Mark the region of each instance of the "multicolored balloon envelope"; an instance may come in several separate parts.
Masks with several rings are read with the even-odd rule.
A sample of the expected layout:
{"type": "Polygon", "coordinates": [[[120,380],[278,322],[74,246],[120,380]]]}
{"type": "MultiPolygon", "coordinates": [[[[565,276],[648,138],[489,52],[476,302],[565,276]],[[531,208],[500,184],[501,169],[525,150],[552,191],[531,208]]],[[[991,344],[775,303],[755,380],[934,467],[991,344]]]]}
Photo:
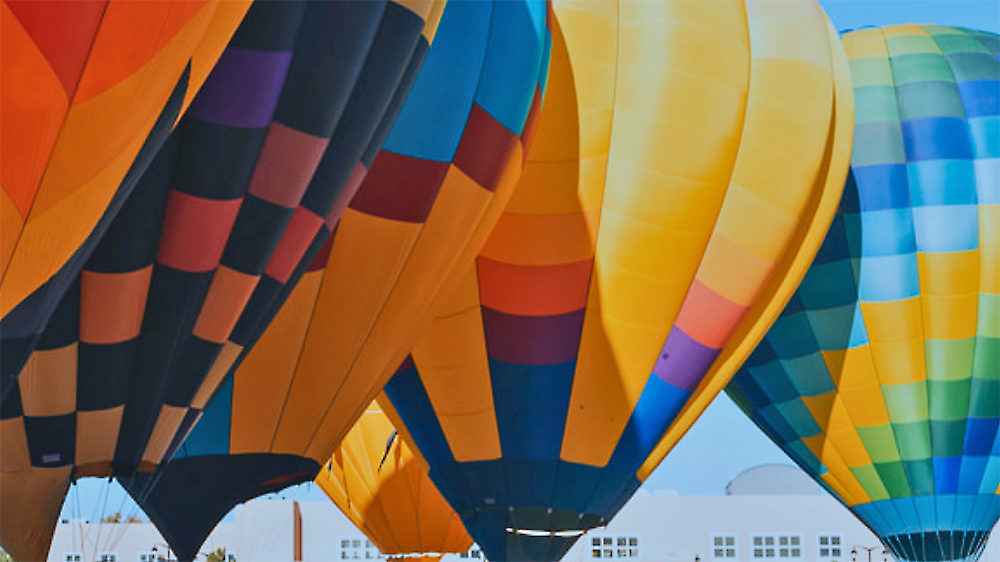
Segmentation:
{"type": "Polygon", "coordinates": [[[43,559],[63,494],[72,477],[114,474],[122,478],[137,469],[149,470],[169,456],[197,418],[242,349],[241,327],[265,324],[298,267],[308,265],[308,248],[321,246],[384,139],[421,64],[443,3],[372,2],[360,0],[331,2],[261,2],[253,5],[189,110],[145,174],[59,306],[32,355],[0,406],[0,426],[4,445],[0,468],[4,546],[24,559],[43,559]],[[27,552],[17,545],[29,536],[27,529],[41,530],[27,552]],[[45,507],[24,513],[13,511],[21,500],[45,507]]]}
{"type": "Polygon", "coordinates": [[[1000,91],[1000,36],[946,27],[905,25],[851,32],[843,37],[853,79],[857,121],[851,173],[838,214],[820,252],[793,299],[727,389],[758,426],[867,524],[900,561],[976,560],[1000,514],[1000,436],[1000,91]]]}
{"type": "Polygon", "coordinates": [[[376,402],[371,404],[348,434],[316,478],[316,482],[341,510],[378,548],[381,553],[389,555],[405,555],[408,561],[421,556],[439,559],[443,553],[466,552],[473,543],[461,521],[428,477],[427,467],[397,435],[397,431],[376,402]]]}
{"type": "MultiPolygon", "coordinates": [[[[430,302],[463,252],[472,259],[499,217],[521,172],[524,141],[533,129],[548,68],[547,8],[544,0],[448,3],[428,56],[383,147],[339,223],[329,245],[321,249],[314,244],[275,301],[275,313],[287,294],[289,298],[272,323],[238,324],[233,334],[232,358],[242,362],[216,396],[173,459],[156,473],[122,480],[181,557],[191,555],[230,508],[257,495],[314,478],[410,349],[433,313],[430,302]]],[[[192,403],[195,415],[205,405],[192,403]]]]}
{"type": "Polygon", "coordinates": [[[454,291],[443,302],[434,321],[385,390],[393,408],[430,467],[430,475],[490,560],[558,560],[585,530],[608,522],[723,386],[782,307],[819,246],[835,210],[847,169],[853,120],[847,66],[836,36],[816,2],[600,2],[556,3],[551,72],[539,132],[512,200],[477,260],[453,276],[454,291]]]}
{"type": "Polygon", "coordinates": [[[84,2],[43,2],[4,0],[0,4],[0,113],[0,159],[5,163],[0,174],[0,294],[0,397],[6,396],[59,301],[72,282],[210,71],[249,7],[250,0],[135,2],[107,0],[84,2]]]}

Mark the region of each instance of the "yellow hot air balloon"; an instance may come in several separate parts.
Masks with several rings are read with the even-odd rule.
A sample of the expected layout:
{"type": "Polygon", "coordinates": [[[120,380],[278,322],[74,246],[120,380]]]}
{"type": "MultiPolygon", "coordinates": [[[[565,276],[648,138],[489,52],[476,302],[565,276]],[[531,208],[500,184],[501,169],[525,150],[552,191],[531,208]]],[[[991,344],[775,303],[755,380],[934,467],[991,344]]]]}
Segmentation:
{"type": "Polygon", "coordinates": [[[355,425],[317,477],[316,482],[350,520],[386,555],[405,555],[407,560],[424,559],[437,560],[445,553],[466,552],[472,542],[461,521],[428,477],[427,467],[397,435],[396,429],[374,401],[355,425]]]}
{"type": "Polygon", "coordinates": [[[455,291],[442,303],[434,322],[385,390],[398,417],[428,463],[431,476],[490,560],[557,560],[584,531],[609,521],[725,384],[780,311],[817,250],[835,211],[847,170],[853,124],[851,89],[846,61],[837,36],[816,2],[580,2],[556,2],[551,70],[537,137],[512,200],[474,265],[454,277],[455,291]]]}

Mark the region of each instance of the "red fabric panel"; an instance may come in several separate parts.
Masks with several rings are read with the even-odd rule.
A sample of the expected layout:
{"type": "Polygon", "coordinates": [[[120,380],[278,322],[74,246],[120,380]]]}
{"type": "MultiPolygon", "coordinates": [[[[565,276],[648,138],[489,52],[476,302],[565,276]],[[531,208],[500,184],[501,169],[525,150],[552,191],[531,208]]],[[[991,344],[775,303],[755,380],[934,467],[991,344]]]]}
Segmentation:
{"type": "Polygon", "coordinates": [[[307,271],[313,271],[325,269],[332,247],[336,233],[332,231],[310,265],[308,266],[307,271]]]}
{"type": "Polygon", "coordinates": [[[480,185],[491,192],[495,191],[501,179],[517,161],[514,156],[520,148],[520,138],[497,121],[478,105],[474,103],[462,138],[456,152],[454,159],[454,164],[480,185]]]}
{"type": "Polygon", "coordinates": [[[217,268],[243,199],[223,200],[213,200],[192,196],[171,188],[169,193],[165,218],[157,255],[157,262],[176,269],[191,272],[206,272],[217,268]]]}
{"type": "Polygon", "coordinates": [[[63,85],[68,98],[72,99],[89,53],[106,8],[107,0],[6,0],[11,10],[34,40],[63,85]]]}
{"type": "Polygon", "coordinates": [[[323,218],[303,207],[297,207],[265,270],[266,274],[282,283],[286,283],[299,263],[318,232],[323,225],[323,218]]]}
{"type": "Polygon", "coordinates": [[[448,169],[450,163],[432,161],[410,157],[383,150],[378,154],[358,192],[350,204],[350,208],[378,217],[414,223],[423,223],[428,215],[448,169]]]}
{"type": "Polygon", "coordinates": [[[248,188],[249,193],[276,205],[291,209],[298,206],[328,145],[329,140],[304,133],[278,123],[271,123],[266,139],[248,188]]]}
{"type": "Polygon", "coordinates": [[[592,259],[574,263],[546,266],[528,266],[503,263],[480,257],[477,261],[481,299],[482,305],[505,313],[529,316],[548,316],[568,313],[585,308],[590,282],[592,259]]]}

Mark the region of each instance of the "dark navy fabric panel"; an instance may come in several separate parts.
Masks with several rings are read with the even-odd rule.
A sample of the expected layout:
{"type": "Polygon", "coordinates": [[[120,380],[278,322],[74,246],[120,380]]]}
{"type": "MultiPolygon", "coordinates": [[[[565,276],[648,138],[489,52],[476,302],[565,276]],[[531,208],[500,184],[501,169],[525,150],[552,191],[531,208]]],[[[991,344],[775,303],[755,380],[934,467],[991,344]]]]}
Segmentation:
{"type": "Polygon", "coordinates": [[[906,164],[880,164],[878,165],[858,166],[852,168],[858,191],[860,211],[872,211],[884,209],[902,209],[911,207],[907,169],[906,164]]]}
{"type": "Polygon", "coordinates": [[[212,200],[231,200],[243,197],[254,171],[268,131],[267,127],[246,129],[210,123],[187,117],[178,126],[179,143],[174,170],[172,188],[186,194],[212,200]]]}
{"type": "Polygon", "coordinates": [[[414,442],[418,444],[422,455],[432,467],[454,462],[455,460],[428,396],[417,371],[411,360],[407,360],[385,386],[384,391],[401,418],[405,420],[411,420],[407,425],[407,431],[412,435],[414,442]]]}
{"type": "Polygon", "coordinates": [[[307,3],[303,0],[283,0],[279,2],[255,2],[250,8],[228,44],[232,47],[272,52],[284,52],[291,51],[300,27],[307,3]]]}
{"type": "Polygon", "coordinates": [[[845,223],[842,214],[838,213],[835,217],[827,234],[813,262],[814,265],[819,264],[825,264],[837,262],[845,259],[850,256],[845,223]]]}
{"type": "Polygon", "coordinates": [[[141,358],[132,376],[116,453],[116,461],[122,465],[137,464],[159,413],[175,362],[179,358],[182,345],[192,331],[214,272],[193,274],[158,264],[154,266],[137,355],[141,358]]]}
{"type": "Polygon", "coordinates": [[[69,287],[59,304],[54,311],[44,332],[38,341],[36,349],[40,351],[58,349],[73,344],[79,340],[80,313],[80,286],[79,277],[69,287]]]}
{"type": "Polygon", "coordinates": [[[508,479],[504,473],[502,460],[496,458],[495,460],[462,462],[458,463],[465,484],[469,489],[474,491],[474,497],[478,503],[473,507],[491,509],[511,505],[509,494],[513,482],[508,479]]]}
{"type": "Polygon", "coordinates": [[[546,507],[551,503],[556,476],[558,460],[554,458],[547,460],[529,460],[514,458],[503,458],[503,470],[507,479],[511,484],[509,495],[510,505],[517,506],[529,506],[546,507]]]}
{"type": "Polygon", "coordinates": [[[137,357],[138,339],[133,339],[125,342],[98,345],[81,342],[78,349],[77,408],[81,411],[90,411],[103,410],[123,405],[126,401],[130,379],[137,357]]]}
{"type": "Polygon", "coordinates": [[[753,350],[748,358],[744,363],[744,367],[751,368],[758,367],[772,362],[778,359],[770,344],[770,338],[766,338],[761,340],[757,347],[753,350]]]}
{"type": "Polygon", "coordinates": [[[908,161],[947,159],[969,159],[973,158],[972,148],[970,143],[968,125],[963,119],[950,117],[931,117],[902,121],[903,137],[908,161]]]}
{"type": "Polygon", "coordinates": [[[294,209],[285,208],[248,194],[244,199],[221,258],[221,265],[249,275],[261,275],[279,242],[284,231],[292,217],[294,209]]]}
{"type": "Polygon", "coordinates": [[[490,358],[488,362],[502,453],[505,459],[559,459],[576,364],[576,360],[552,365],[519,365],[490,358]]]}
{"type": "Polygon", "coordinates": [[[753,376],[741,376],[734,377],[730,384],[733,388],[737,390],[744,400],[751,405],[754,411],[758,411],[763,408],[769,405],[770,401],[765,392],[760,387],[753,376]]]}
{"type": "Polygon", "coordinates": [[[407,67],[389,105],[363,153],[360,160],[366,170],[370,169],[375,159],[393,128],[404,105],[407,100],[418,76],[425,67],[424,64],[429,48],[426,38],[421,35],[418,39],[407,67]]]}
{"type": "Polygon", "coordinates": [[[227,377],[202,414],[197,424],[177,450],[174,459],[191,456],[218,455],[228,454],[230,445],[233,385],[232,377],[227,377]]]}
{"type": "Polygon", "coordinates": [[[146,172],[98,245],[86,265],[86,270],[104,273],[116,273],[136,271],[150,265],[155,261],[177,150],[177,134],[172,134],[146,172]]]}
{"type": "Polygon", "coordinates": [[[848,169],[848,174],[845,185],[838,208],[837,216],[844,214],[859,213],[861,208],[857,182],[854,173],[854,165],[848,169]]]}
{"type": "Polygon", "coordinates": [[[473,498],[472,492],[466,484],[459,464],[455,462],[440,464],[430,466],[429,476],[448,503],[462,517],[473,512],[476,508],[476,502],[473,498]]]}
{"type": "Polygon", "coordinates": [[[600,479],[594,489],[585,513],[600,515],[602,525],[606,524],[614,514],[611,510],[620,503],[622,495],[634,493],[639,484],[634,472],[627,473],[614,470],[609,467],[602,471],[600,479]]]}
{"type": "MultiPolygon", "coordinates": [[[[41,334],[31,334],[23,337],[7,337],[0,339],[0,387],[0,400],[7,396],[12,390],[18,376],[41,334]]],[[[3,327],[0,325],[0,333],[3,333],[3,327]]]]}
{"type": "Polygon", "coordinates": [[[23,416],[23,410],[20,393],[20,387],[16,378],[11,380],[8,392],[0,401],[0,419],[6,420],[16,418],[23,416]]]}
{"type": "Polygon", "coordinates": [[[553,493],[552,505],[559,508],[579,513],[586,512],[593,491],[596,487],[604,469],[596,466],[560,461],[558,467],[557,476],[553,493]]]}
{"type": "Polygon", "coordinates": [[[771,348],[778,359],[790,359],[799,358],[810,354],[819,348],[818,344],[812,332],[812,328],[804,312],[779,318],[774,324],[773,328],[775,332],[787,335],[789,337],[777,338],[771,338],[771,348]]]}
{"type": "Polygon", "coordinates": [[[293,455],[269,454],[242,454],[238,455],[188,457],[170,461],[153,473],[135,473],[119,480],[148,516],[176,553],[179,560],[192,560],[209,534],[232,507],[259,495],[280,490],[293,485],[310,481],[318,474],[320,467],[314,460],[293,455]]]}
{"type": "Polygon", "coordinates": [[[470,514],[462,515],[463,524],[471,535],[476,537],[476,542],[486,556],[487,560],[494,561],[508,561],[507,548],[508,534],[506,530],[509,523],[507,510],[494,509],[489,511],[480,511],[470,514]]]}
{"type": "Polygon", "coordinates": [[[768,435],[775,441],[781,444],[792,442],[799,438],[798,432],[790,426],[780,411],[772,404],[762,408],[756,412],[757,418],[761,425],[767,428],[768,435]]]}
{"type": "MultiPolygon", "coordinates": [[[[356,166],[394,97],[395,92],[407,69],[416,41],[424,25],[418,16],[391,2],[386,8],[372,46],[339,122],[313,179],[302,201],[302,206],[320,216],[325,217],[356,166]]],[[[319,4],[342,4],[341,2],[319,4]]]]}
{"type": "Polygon", "coordinates": [[[76,432],[76,417],[75,413],[56,416],[36,417],[24,416],[24,427],[32,466],[39,467],[48,467],[65,466],[73,463],[74,459],[76,432]]]}
{"type": "Polygon", "coordinates": [[[266,311],[270,310],[272,302],[282,290],[283,285],[275,279],[268,276],[263,276],[258,283],[234,328],[230,336],[231,341],[245,347],[255,339],[254,334],[262,316],[266,311]]]}
{"type": "Polygon", "coordinates": [[[369,50],[386,6],[384,1],[339,1],[335,2],[309,2],[296,42],[291,63],[274,118],[276,122],[317,137],[329,138],[337,124],[343,117],[346,105],[369,50]]]}
{"type": "Polygon", "coordinates": [[[188,336],[179,356],[173,366],[173,372],[163,402],[174,406],[188,407],[201,385],[222,348],[222,344],[208,341],[195,336],[188,336]]]}
{"type": "Polygon", "coordinates": [[[651,374],[609,460],[606,471],[633,473],[637,471],[658,443],[691,395],[691,391],[679,388],[664,381],[657,376],[651,374]]]}

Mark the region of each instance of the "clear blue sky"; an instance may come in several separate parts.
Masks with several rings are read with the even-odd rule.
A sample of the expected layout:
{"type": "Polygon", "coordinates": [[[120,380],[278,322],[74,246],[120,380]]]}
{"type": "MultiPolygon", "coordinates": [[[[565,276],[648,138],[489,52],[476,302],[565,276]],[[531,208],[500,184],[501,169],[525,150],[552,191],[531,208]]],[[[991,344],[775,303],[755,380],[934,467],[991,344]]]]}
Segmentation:
{"type": "MultiPolygon", "coordinates": [[[[644,485],[649,489],[674,489],[685,495],[703,495],[722,494],[730,479],[743,470],[765,463],[790,463],[787,457],[760,432],[724,394],[716,400],[644,485]]],[[[929,23],[973,28],[1000,33],[1000,2],[995,0],[819,0],[838,30],[906,23],[929,23]]],[[[98,518],[100,513],[126,512],[135,514],[137,509],[125,496],[123,490],[115,484],[108,486],[106,480],[90,479],[81,481],[70,494],[63,510],[63,517],[98,518]]],[[[277,494],[288,498],[321,500],[326,497],[313,485],[303,485],[277,494]]]]}

